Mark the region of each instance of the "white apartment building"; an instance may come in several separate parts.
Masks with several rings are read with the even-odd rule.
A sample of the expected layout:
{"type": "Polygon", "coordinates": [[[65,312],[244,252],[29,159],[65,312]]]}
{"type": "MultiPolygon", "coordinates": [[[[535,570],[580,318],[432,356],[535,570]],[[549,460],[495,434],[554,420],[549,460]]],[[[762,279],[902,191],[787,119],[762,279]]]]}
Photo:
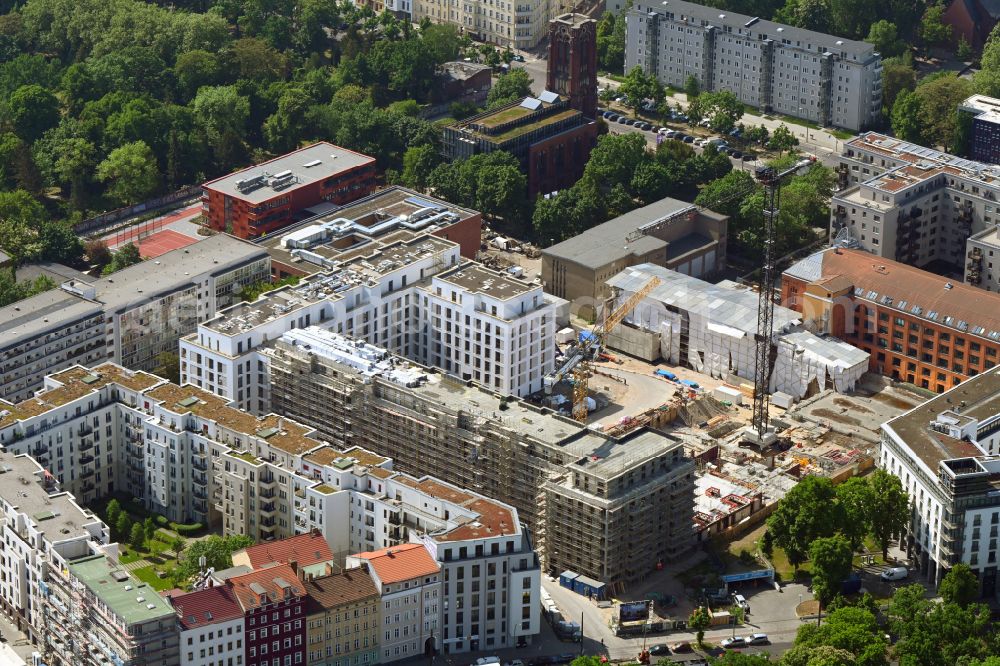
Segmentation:
{"type": "Polygon", "coordinates": [[[1000,167],[961,158],[872,132],[845,142],[839,161],[840,189],[831,200],[831,235],[879,256],[919,267],[936,260],[968,268],[967,281],[976,286],[993,286],[1000,275],[1000,267],[981,266],[978,275],[966,264],[973,263],[975,243],[966,248],[970,237],[992,230],[1000,220],[1000,167]]]}
{"type": "Polygon", "coordinates": [[[380,612],[385,633],[379,637],[382,652],[379,656],[380,663],[388,663],[424,654],[426,647],[435,647],[439,638],[439,621],[442,603],[440,567],[421,544],[406,544],[375,551],[356,554],[347,558],[346,565],[348,569],[366,566],[380,595],[380,612]]]}
{"type": "Polygon", "coordinates": [[[1000,219],[995,224],[980,232],[969,237],[967,244],[966,261],[964,276],[965,282],[989,291],[1000,291],[1000,219]]]}
{"type": "Polygon", "coordinates": [[[436,23],[446,23],[454,25],[474,39],[512,49],[531,49],[538,45],[548,33],[548,22],[552,16],[553,9],[559,9],[544,0],[413,0],[412,7],[413,22],[419,23],[425,17],[436,23]]]}
{"type": "Polygon", "coordinates": [[[240,408],[260,415],[271,409],[268,357],[260,352],[286,331],[314,326],[385,347],[391,351],[504,394],[524,396],[542,388],[542,377],[553,369],[556,302],[536,286],[461,258],[458,244],[435,236],[404,233],[366,247],[332,264],[330,272],[313,275],[297,285],[266,293],[253,303],[236,305],[198,326],[198,331],[180,340],[180,383],[189,383],[229,399],[240,408]]]}
{"type": "Polygon", "coordinates": [[[637,66],[648,74],[654,74],[663,83],[682,89],[689,76],[694,76],[705,91],[731,90],[741,101],[766,113],[774,112],[805,119],[824,125],[859,130],[875,124],[881,118],[882,74],[881,57],[870,44],[767,21],[681,0],[638,0],[626,14],[625,73],[637,66]]]}
{"type": "MultiPolygon", "coordinates": [[[[63,477],[80,486],[79,469],[95,469],[79,461],[93,450],[80,451],[79,422],[97,417],[99,424],[87,437],[99,432],[102,447],[99,486],[90,481],[97,471],[87,475],[80,488],[93,499],[123,488],[153,510],[179,521],[197,520],[221,528],[224,534],[248,534],[261,541],[319,530],[341,560],[349,554],[419,541],[443,562],[454,559],[457,566],[480,565],[478,570],[456,575],[460,581],[469,575],[470,587],[456,586],[451,608],[469,609],[469,613],[449,616],[437,636],[447,629],[455,636],[485,635],[483,646],[511,646],[537,632],[539,569],[536,555],[515,508],[427,477],[417,478],[392,471],[392,460],[355,447],[342,452],[317,438],[312,430],[275,414],[258,418],[235,408],[224,399],[192,386],[181,387],[149,375],[106,364],[90,369],[74,367],[46,379],[47,389],[32,399],[0,410],[0,446],[24,453],[48,446],[48,438],[64,434],[62,450],[51,457],[64,463],[63,477]]],[[[449,647],[455,652],[473,650],[466,641],[449,647]]],[[[412,656],[411,646],[400,652],[412,656]]]]}
{"type": "Polygon", "coordinates": [[[58,631],[56,623],[68,621],[68,617],[55,606],[48,603],[48,583],[50,571],[65,568],[66,562],[103,550],[115,553],[115,546],[108,547],[109,537],[108,527],[89,511],[81,508],[70,494],[60,491],[54,478],[29,456],[2,452],[0,456],[0,506],[3,512],[2,541],[4,545],[0,555],[0,599],[5,611],[15,624],[50,656],[60,652],[64,663],[68,663],[66,633],[58,631]]]}
{"type": "Polygon", "coordinates": [[[900,478],[911,500],[911,520],[903,545],[911,557],[918,561],[920,572],[936,585],[952,566],[960,562],[968,564],[978,575],[983,597],[997,597],[998,552],[1000,548],[1000,436],[1000,371],[994,369],[976,376],[883,425],[878,460],[879,465],[900,478]]]}
{"type": "Polygon", "coordinates": [[[178,615],[180,655],[185,666],[241,666],[244,662],[244,616],[242,608],[231,588],[227,586],[214,586],[167,598],[178,615]]]}
{"type": "Polygon", "coordinates": [[[157,354],[177,351],[177,339],[194,331],[198,323],[214,317],[216,312],[235,303],[243,286],[270,279],[270,257],[263,248],[221,233],[187,247],[179,249],[91,282],[67,281],[58,288],[0,308],[0,398],[12,401],[24,400],[41,387],[44,376],[76,364],[88,366],[109,360],[133,369],[150,370],[157,365],[157,354]]]}

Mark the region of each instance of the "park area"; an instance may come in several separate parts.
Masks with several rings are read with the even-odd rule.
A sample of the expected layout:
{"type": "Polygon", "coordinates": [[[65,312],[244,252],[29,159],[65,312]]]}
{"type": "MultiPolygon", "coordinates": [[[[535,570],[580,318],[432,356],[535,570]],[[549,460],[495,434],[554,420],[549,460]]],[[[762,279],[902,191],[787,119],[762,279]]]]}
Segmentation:
{"type": "Polygon", "coordinates": [[[120,562],[125,569],[158,591],[175,588],[188,588],[199,569],[199,558],[205,555],[208,567],[225,568],[231,565],[231,553],[252,544],[253,540],[245,536],[224,537],[210,534],[201,523],[185,524],[169,521],[164,516],[153,513],[130,497],[113,497],[93,508],[110,528],[112,539],[120,543],[120,562]]]}

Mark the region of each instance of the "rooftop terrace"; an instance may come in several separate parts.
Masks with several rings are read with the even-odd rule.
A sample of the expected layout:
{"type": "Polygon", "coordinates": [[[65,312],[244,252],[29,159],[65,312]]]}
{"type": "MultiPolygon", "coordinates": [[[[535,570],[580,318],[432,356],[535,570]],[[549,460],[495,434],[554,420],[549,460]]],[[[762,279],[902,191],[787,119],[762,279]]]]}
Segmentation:
{"type": "Polygon", "coordinates": [[[455,285],[470,293],[477,293],[504,301],[534,291],[541,293],[541,289],[537,286],[512,277],[507,274],[492,270],[473,262],[468,262],[440,274],[436,277],[443,282],[455,285]]]}

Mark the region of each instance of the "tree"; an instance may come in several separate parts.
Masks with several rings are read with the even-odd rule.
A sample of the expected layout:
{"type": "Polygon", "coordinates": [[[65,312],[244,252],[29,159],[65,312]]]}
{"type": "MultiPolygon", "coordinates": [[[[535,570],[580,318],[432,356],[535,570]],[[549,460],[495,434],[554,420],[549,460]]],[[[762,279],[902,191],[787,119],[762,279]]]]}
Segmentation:
{"type": "Polygon", "coordinates": [[[920,82],[914,93],[920,102],[920,112],[921,136],[925,145],[938,146],[949,149],[954,145],[957,125],[957,109],[963,100],[973,93],[969,80],[958,77],[955,73],[942,73],[938,75],[927,77],[920,82]]]}
{"type": "Polygon", "coordinates": [[[154,521],[152,517],[147,517],[143,523],[144,538],[146,542],[151,542],[156,532],[156,526],[154,521]]]}
{"type": "Polygon", "coordinates": [[[696,639],[699,646],[703,645],[704,638],[704,634],[711,624],[711,618],[707,609],[704,607],[699,606],[692,611],[688,621],[688,627],[696,631],[696,639]]]}
{"type": "Polygon", "coordinates": [[[885,58],[896,56],[903,52],[906,47],[905,42],[899,38],[897,27],[895,23],[882,19],[872,24],[865,40],[874,45],[877,51],[885,58]]]}
{"type": "MultiPolygon", "coordinates": [[[[714,666],[773,666],[774,662],[772,662],[766,654],[749,654],[728,650],[712,662],[714,666]]],[[[675,663],[668,660],[663,660],[670,664],[675,663]]]]}
{"type": "Polygon", "coordinates": [[[118,519],[122,512],[121,506],[117,499],[112,498],[108,503],[105,510],[106,521],[107,525],[116,526],[118,519]]]}
{"type": "Polygon", "coordinates": [[[870,25],[876,20],[875,5],[867,0],[830,0],[830,5],[832,22],[831,33],[853,39],[860,39],[867,35],[870,25]]]}
{"type": "Polygon", "coordinates": [[[487,108],[492,109],[522,100],[531,95],[531,86],[532,80],[525,69],[514,69],[499,78],[492,86],[487,97],[487,108]]]}
{"type": "Polygon", "coordinates": [[[942,20],[946,7],[942,4],[929,4],[924,13],[920,25],[919,33],[922,40],[927,44],[931,46],[947,46],[952,42],[953,36],[953,28],[942,20]]]}
{"type": "Polygon", "coordinates": [[[980,70],[973,76],[973,84],[976,93],[995,97],[1000,96],[1000,25],[994,27],[984,47],[980,59],[980,70]]]}
{"type": "Polygon", "coordinates": [[[769,149],[779,151],[780,155],[800,144],[798,138],[790,131],[786,125],[782,124],[772,132],[767,144],[769,149]]]}
{"type": "Polygon", "coordinates": [[[972,61],[974,54],[971,46],[964,36],[960,34],[958,43],[956,47],[956,57],[963,62],[972,61]]]}
{"type": "Polygon", "coordinates": [[[653,161],[643,161],[636,168],[628,187],[643,203],[647,205],[664,198],[670,194],[671,188],[671,175],[669,170],[663,165],[653,161]]]}
{"type": "Polygon", "coordinates": [[[916,73],[912,66],[894,59],[883,63],[883,112],[888,117],[900,92],[905,91],[913,91],[916,87],[916,73]]]}
{"type": "Polygon", "coordinates": [[[124,268],[138,263],[142,260],[138,247],[130,241],[122,246],[116,251],[112,253],[112,261],[104,267],[102,271],[102,275],[108,275],[124,268]]]}
{"type": "Polygon", "coordinates": [[[700,95],[700,85],[698,79],[693,75],[688,75],[687,79],[685,80],[684,91],[689,102],[692,101],[700,95]]]}
{"type": "Polygon", "coordinates": [[[618,135],[606,135],[599,137],[596,145],[584,170],[584,177],[593,180],[604,191],[610,190],[617,183],[630,183],[638,165],[648,158],[646,151],[646,142],[644,137],[636,132],[618,135]]]}
{"type": "Polygon", "coordinates": [[[776,510],[767,520],[767,529],[774,535],[774,544],[782,548],[793,566],[797,566],[806,560],[810,544],[817,539],[832,536],[842,522],[840,509],[835,500],[835,490],[831,481],[827,478],[808,476],[798,483],[780,502],[776,510]]]}
{"type": "Polygon", "coordinates": [[[708,119],[713,130],[722,133],[732,130],[744,114],[744,106],[731,91],[703,92],[689,104],[687,114],[693,123],[704,119],[708,119]]]}
{"type": "Polygon", "coordinates": [[[402,181],[406,186],[422,190],[426,188],[433,170],[441,161],[440,153],[432,144],[425,144],[408,148],[404,154],[403,159],[402,181]]]}
{"type": "Polygon", "coordinates": [[[105,160],[98,165],[96,175],[99,180],[109,183],[108,193],[124,205],[136,203],[150,195],[158,188],[159,172],[155,157],[147,144],[141,140],[121,146],[112,151],[105,160]]]}
{"type": "Polygon", "coordinates": [[[797,0],[797,6],[794,18],[794,24],[799,27],[810,30],[825,32],[829,32],[833,20],[829,0],[797,0]]]}
{"type": "Polygon", "coordinates": [[[647,99],[653,99],[658,106],[663,100],[663,91],[654,75],[647,75],[640,66],[634,66],[619,87],[619,92],[627,98],[626,105],[634,110],[639,108],[647,99]]]}
{"type": "Polygon", "coordinates": [[[129,544],[136,550],[143,550],[146,544],[145,531],[142,524],[138,523],[132,524],[129,540],[129,544]]]}
{"type": "Polygon", "coordinates": [[[796,645],[783,654],[780,661],[781,666],[857,666],[855,657],[850,651],[825,645],[812,646],[804,645],[796,645]]]}
{"type": "Polygon", "coordinates": [[[606,11],[601,21],[598,25],[596,41],[598,63],[601,68],[609,72],[618,74],[624,72],[624,64],[626,29],[626,22],[624,12],[617,15],[606,11]]]}
{"type": "Polygon", "coordinates": [[[85,206],[85,187],[93,168],[96,164],[97,150],[91,142],[83,138],[75,137],[58,141],[56,149],[57,155],[53,167],[61,182],[69,185],[71,207],[76,210],[83,210],[85,206]]]}
{"type": "Polygon", "coordinates": [[[922,125],[921,121],[922,111],[920,98],[913,92],[906,90],[901,90],[897,96],[892,107],[890,118],[891,125],[895,135],[903,140],[920,143],[922,139],[922,125]]]}
{"type": "Polygon", "coordinates": [[[39,229],[47,222],[45,209],[25,190],[16,190],[12,192],[0,192],[0,247],[18,263],[21,263],[43,257],[44,249],[39,234],[39,229]]]}
{"type": "Polygon", "coordinates": [[[250,115],[250,100],[240,94],[235,86],[201,87],[193,101],[193,107],[196,121],[204,130],[210,142],[218,143],[226,136],[234,135],[242,138],[245,133],[245,127],[250,115]]]}
{"type": "Polygon", "coordinates": [[[979,582],[975,574],[966,563],[958,563],[941,579],[938,591],[945,603],[952,603],[964,608],[968,607],[973,601],[979,597],[979,582]]]}
{"type": "Polygon", "coordinates": [[[175,553],[175,559],[178,563],[180,560],[180,556],[183,551],[186,547],[186,541],[183,537],[179,536],[175,536],[170,542],[170,546],[171,550],[175,553]]]}
{"type": "MultiPolygon", "coordinates": [[[[84,253],[90,263],[101,268],[111,261],[112,255],[107,245],[103,240],[98,239],[87,241],[84,245],[84,253]]],[[[113,524],[114,520],[110,518],[109,523],[113,524]]]]}
{"type": "Polygon", "coordinates": [[[2,307],[45,291],[55,288],[56,284],[46,275],[40,275],[33,281],[27,281],[17,282],[14,270],[10,268],[0,269],[0,307],[2,307]]]}
{"type": "MultiPolygon", "coordinates": [[[[812,653],[815,649],[824,646],[847,652],[854,656],[856,666],[887,666],[887,647],[883,633],[875,616],[869,610],[853,607],[845,607],[830,612],[822,626],[811,624],[802,625],[799,629],[795,641],[795,645],[787,662],[788,666],[811,665],[812,653]],[[806,652],[809,660],[801,661],[802,652],[806,652]]],[[[821,663],[839,663],[826,661],[821,663]]]]}
{"type": "Polygon", "coordinates": [[[198,573],[200,569],[199,559],[204,556],[206,560],[206,567],[221,570],[232,566],[232,553],[254,544],[253,538],[246,535],[234,535],[226,536],[212,535],[204,539],[195,541],[188,546],[183,558],[177,568],[179,579],[186,579],[198,573]]]}
{"type": "Polygon", "coordinates": [[[809,551],[812,568],[812,587],[821,607],[828,603],[839,591],[842,581],[847,578],[851,571],[853,553],[850,544],[846,538],[840,535],[836,535],[832,537],[817,539],[810,544],[809,551]]]}
{"type": "Polygon", "coordinates": [[[922,666],[949,666],[987,657],[992,653],[990,642],[990,612],[988,607],[982,604],[969,604],[966,608],[952,602],[936,603],[925,598],[924,588],[919,583],[896,589],[889,607],[889,622],[891,629],[898,637],[893,650],[900,664],[918,664],[922,666]]]}
{"type": "Polygon", "coordinates": [[[127,513],[123,511],[118,516],[115,526],[117,534],[119,539],[124,539],[129,537],[133,526],[132,522],[127,513]]]}
{"type": "Polygon", "coordinates": [[[11,127],[16,134],[27,143],[32,143],[41,137],[43,133],[58,124],[60,115],[59,104],[58,100],[52,92],[37,84],[32,84],[18,87],[6,102],[6,116],[11,127]]]}
{"type": "Polygon", "coordinates": [[[213,86],[220,83],[222,73],[218,55],[202,50],[192,50],[178,56],[173,68],[177,83],[184,99],[193,99],[200,88],[207,86],[213,86]]]}
{"type": "Polygon", "coordinates": [[[872,536],[882,549],[883,560],[888,559],[888,546],[891,540],[900,534],[906,529],[909,519],[909,501],[907,493],[903,490],[902,483],[899,478],[881,469],[876,469],[870,478],[872,504],[870,508],[872,523],[872,536]]]}
{"type": "Polygon", "coordinates": [[[836,487],[837,501],[842,510],[844,519],[840,529],[841,533],[847,538],[852,550],[857,551],[862,545],[865,537],[870,533],[872,524],[871,507],[874,502],[871,486],[867,479],[859,477],[853,477],[836,487]]]}

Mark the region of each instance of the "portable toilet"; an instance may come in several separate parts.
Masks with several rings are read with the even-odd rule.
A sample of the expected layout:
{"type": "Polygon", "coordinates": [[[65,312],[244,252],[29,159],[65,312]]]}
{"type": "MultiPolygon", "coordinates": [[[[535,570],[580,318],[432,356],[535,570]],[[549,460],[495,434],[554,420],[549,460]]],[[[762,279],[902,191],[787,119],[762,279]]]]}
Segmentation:
{"type": "Polygon", "coordinates": [[[559,575],[559,584],[563,587],[572,590],[574,589],[574,582],[580,575],[568,569],[559,575]]]}

